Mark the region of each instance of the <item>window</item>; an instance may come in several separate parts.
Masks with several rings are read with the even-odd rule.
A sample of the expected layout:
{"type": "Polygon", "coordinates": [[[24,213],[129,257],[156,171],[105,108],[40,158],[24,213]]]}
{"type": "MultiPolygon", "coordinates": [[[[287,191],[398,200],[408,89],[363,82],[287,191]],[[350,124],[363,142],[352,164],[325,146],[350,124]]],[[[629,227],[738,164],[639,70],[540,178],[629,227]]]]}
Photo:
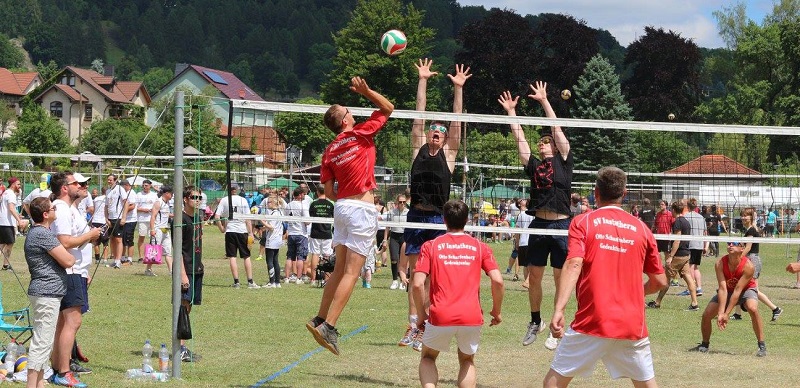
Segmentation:
{"type": "Polygon", "coordinates": [[[92,121],[93,112],[92,109],[92,105],[90,104],[86,104],[84,110],[84,121],[92,121]]]}
{"type": "Polygon", "coordinates": [[[74,74],[65,74],[62,78],[60,83],[62,84],[71,86],[75,86],[75,78],[74,74]]]}
{"type": "Polygon", "coordinates": [[[51,102],[50,107],[50,115],[54,117],[58,117],[61,118],[63,113],[63,106],[62,102],[58,101],[54,101],[56,102],[51,102]]]}

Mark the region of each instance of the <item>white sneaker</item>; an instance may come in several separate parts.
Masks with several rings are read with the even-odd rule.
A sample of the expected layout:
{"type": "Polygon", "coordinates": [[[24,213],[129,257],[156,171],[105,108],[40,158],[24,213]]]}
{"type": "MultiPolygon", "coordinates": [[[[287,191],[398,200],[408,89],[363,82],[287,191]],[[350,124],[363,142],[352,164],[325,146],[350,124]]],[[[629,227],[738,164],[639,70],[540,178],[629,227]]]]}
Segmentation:
{"type": "Polygon", "coordinates": [[[399,290],[406,290],[406,285],[404,283],[400,283],[399,288],[399,290]]]}
{"type": "Polygon", "coordinates": [[[539,324],[529,323],[527,329],[526,333],[522,341],[523,346],[528,346],[536,340],[538,334],[544,331],[544,327],[539,324]]]}
{"type": "Polygon", "coordinates": [[[274,284],[275,288],[280,288],[282,287],[280,283],[276,283],[274,284]]]}
{"type": "Polygon", "coordinates": [[[267,283],[263,285],[262,288],[276,288],[274,284],[270,283],[267,283]]]}
{"type": "Polygon", "coordinates": [[[545,348],[549,350],[554,350],[557,348],[558,344],[558,339],[554,338],[552,334],[553,333],[550,333],[544,344],[545,348]]]}
{"type": "Polygon", "coordinates": [[[150,269],[145,269],[144,274],[146,276],[154,277],[157,275],[150,269]]]}
{"type": "Polygon", "coordinates": [[[295,283],[299,285],[304,284],[303,280],[299,278],[295,280],[295,283]]]}
{"type": "Polygon", "coordinates": [[[391,290],[395,290],[398,289],[399,285],[399,282],[396,280],[394,280],[391,284],[390,288],[391,290]]]}
{"type": "Polygon", "coordinates": [[[248,289],[259,289],[262,287],[254,283],[248,283],[248,289]]]}

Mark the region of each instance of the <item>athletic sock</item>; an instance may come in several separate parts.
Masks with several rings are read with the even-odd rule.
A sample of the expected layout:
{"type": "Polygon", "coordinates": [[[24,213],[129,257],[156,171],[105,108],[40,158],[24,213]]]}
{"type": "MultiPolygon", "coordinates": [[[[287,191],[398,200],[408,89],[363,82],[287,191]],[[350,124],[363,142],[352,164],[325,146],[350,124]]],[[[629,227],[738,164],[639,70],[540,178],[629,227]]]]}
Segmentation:
{"type": "Polygon", "coordinates": [[[234,278],[234,284],[239,284],[240,282],[238,278],[234,278]]]}
{"type": "Polygon", "coordinates": [[[760,348],[765,347],[765,341],[758,341],[758,347],[760,348]]]}
{"type": "Polygon", "coordinates": [[[323,323],[325,324],[327,328],[332,330],[336,328],[334,326],[330,324],[327,321],[323,323]]]}
{"type": "Polygon", "coordinates": [[[418,318],[418,316],[416,315],[409,315],[409,323],[410,323],[412,327],[416,327],[417,322],[418,318]]]}
{"type": "Polygon", "coordinates": [[[541,324],[541,316],[540,311],[535,311],[537,312],[531,312],[531,323],[540,324],[541,324]]]}
{"type": "Polygon", "coordinates": [[[710,344],[709,342],[701,342],[701,346],[704,347],[708,348],[710,344]]]}
{"type": "Polygon", "coordinates": [[[249,284],[253,284],[253,280],[252,278],[248,278],[248,282],[249,284]]]}
{"type": "Polygon", "coordinates": [[[95,260],[99,261],[100,259],[100,254],[96,254],[94,255],[95,259],[95,260]]]}

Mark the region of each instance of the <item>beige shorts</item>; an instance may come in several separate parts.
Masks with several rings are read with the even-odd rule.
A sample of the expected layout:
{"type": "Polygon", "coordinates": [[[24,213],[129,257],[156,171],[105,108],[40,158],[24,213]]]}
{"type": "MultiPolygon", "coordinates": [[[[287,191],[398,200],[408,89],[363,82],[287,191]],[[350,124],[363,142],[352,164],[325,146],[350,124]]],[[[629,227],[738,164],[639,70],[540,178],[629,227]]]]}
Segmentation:
{"type": "Polygon", "coordinates": [[[481,326],[433,326],[430,322],[426,322],[425,330],[423,335],[422,342],[424,345],[436,351],[443,352],[449,351],[451,341],[455,336],[458,348],[463,354],[471,355],[477,353],[481,330],[481,326]]]}
{"type": "Polygon", "coordinates": [[[169,228],[155,228],[156,233],[155,237],[156,239],[156,243],[163,247],[163,255],[165,256],[172,257],[172,240],[170,230],[169,228]]]}
{"type": "Polygon", "coordinates": [[[33,334],[28,355],[27,369],[43,371],[50,365],[50,356],[52,352],[55,336],[55,331],[60,312],[61,298],[47,297],[28,296],[31,305],[30,309],[32,317],[33,334]]]}
{"type": "Polygon", "coordinates": [[[556,351],[551,367],[554,371],[565,377],[571,377],[578,376],[587,377],[591,376],[595,368],[597,360],[602,360],[612,379],[629,378],[638,381],[647,381],[655,377],[649,337],[638,340],[630,340],[603,338],[580,333],[568,328],[556,351]]]}
{"type": "Polygon", "coordinates": [[[149,221],[147,222],[138,222],[137,225],[137,230],[138,236],[144,236],[149,238],[150,229],[149,225],[149,221]]]}
{"type": "Polygon", "coordinates": [[[350,200],[346,199],[337,201],[334,208],[334,230],[332,244],[334,248],[339,245],[344,245],[351,250],[365,257],[368,255],[373,243],[374,238],[377,232],[377,211],[373,204],[357,200],[350,200]]]}
{"type": "Polygon", "coordinates": [[[665,266],[665,269],[668,279],[676,279],[679,277],[684,277],[689,276],[689,269],[688,263],[691,256],[681,256],[679,257],[673,257],[671,262],[665,266]]]}

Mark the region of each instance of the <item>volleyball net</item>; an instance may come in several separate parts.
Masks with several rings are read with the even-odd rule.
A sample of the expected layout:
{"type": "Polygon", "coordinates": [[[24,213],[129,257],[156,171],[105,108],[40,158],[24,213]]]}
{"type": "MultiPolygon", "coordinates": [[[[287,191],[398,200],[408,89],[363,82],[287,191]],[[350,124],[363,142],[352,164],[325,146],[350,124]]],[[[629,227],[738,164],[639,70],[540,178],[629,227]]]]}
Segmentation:
{"type": "MultiPolygon", "coordinates": [[[[648,205],[658,211],[658,202],[694,198],[705,216],[710,213],[712,204],[725,225],[720,236],[668,236],[672,240],[729,241],[732,236],[741,236],[743,228],[739,215],[742,208],[753,207],[757,213],[756,225],[763,229],[773,224],[774,235],[755,240],[765,243],[797,244],[800,197],[800,160],[787,146],[800,134],[798,127],[691,124],[674,122],[645,122],[533,117],[402,110],[395,110],[387,124],[376,137],[377,158],[374,172],[378,186],[379,206],[392,205],[398,195],[407,193],[412,158],[411,119],[442,122],[461,121],[462,127],[461,142],[451,183],[450,198],[463,200],[473,212],[467,229],[484,234],[514,234],[519,233],[566,234],[566,231],[523,231],[513,226],[518,212],[509,203],[530,196],[530,182],[522,168],[515,139],[509,129],[509,124],[520,124],[535,156],[538,138],[555,125],[561,126],[570,144],[575,164],[571,189],[591,209],[597,205],[593,192],[597,168],[614,164],[626,171],[628,177],[627,192],[622,207],[630,212],[648,205]],[[496,218],[506,222],[491,222],[509,226],[497,227],[485,226],[496,218]]],[[[231,102],[229,134],[240,139],[242,147],[250,143],[253,157],[245,159],[229,149],[228,180],[244,187],[246,196],[258,196],[259,192],[276,192],[289,202],[293,189],[305,182],[312,194],[318,184],[322,151],[335,136],[322,124],[322,117],[329,106],[240,100],[231,102]]],[[[444,229],[443,225],[415,224],[381,221],[380,226],[444,229]]],[[[373,108],[347,107],[359,122],[373,113],[373,108]]],[[[282,220],[332,223],[332,220],[281,216],[282,220]]],[[[255,208],[247,218],[265,220],[271,218],[255,208]]]]}

